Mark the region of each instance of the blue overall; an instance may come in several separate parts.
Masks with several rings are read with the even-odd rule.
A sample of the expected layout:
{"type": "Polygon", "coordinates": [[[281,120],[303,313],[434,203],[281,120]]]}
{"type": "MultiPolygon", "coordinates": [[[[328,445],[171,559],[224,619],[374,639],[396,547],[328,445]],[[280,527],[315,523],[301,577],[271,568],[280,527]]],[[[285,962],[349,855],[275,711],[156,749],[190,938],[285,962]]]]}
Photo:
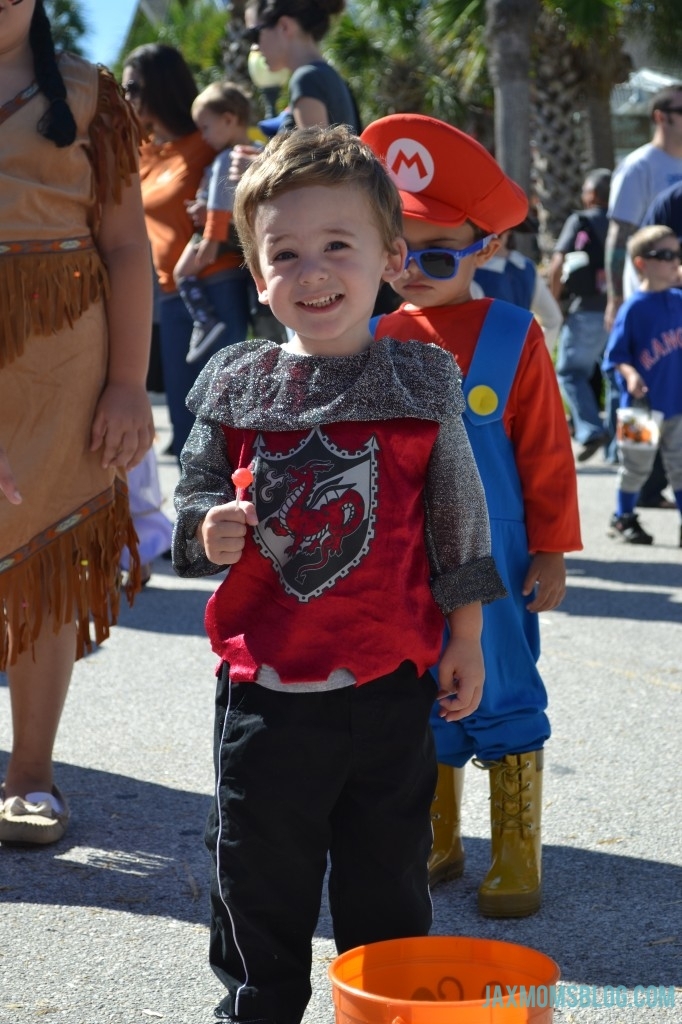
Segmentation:
{"type": "Polygon", "coordinates": [[[490,520],[493,557],[509,595],[484,607],[482,643],[485,671],[483,698],[477,711],[460,722],[446,722],[437,716],[441,705],[435,704],[431,716],[438,761],[460,768],[473,756],[494,761],[507,754],[540,750],[550,735],[546,691],[536,665],[540,652],[538,614],[528,612],[525,605],[532,598],[522,596],[522,585],[530,562],[521,487],[512,447],[503,425],[503,416],[532,317],[528,311],[496,299],[488,311],[464,385],[465,406],[464,421],[485,491],[490,520]]]}
{"type": "Polygon", "coordinates": [[[499,298],[525,309],[530,309],[534,295],[537,272],[535,265],[530,259],[525,259],[520,267],[516,261],[518,257],[518,253],[513,260],[505,259],[504,271],[491,270],[487,265],[477,268],[474,275],[474,279],[481,287],[486,297],[499,298]]]}

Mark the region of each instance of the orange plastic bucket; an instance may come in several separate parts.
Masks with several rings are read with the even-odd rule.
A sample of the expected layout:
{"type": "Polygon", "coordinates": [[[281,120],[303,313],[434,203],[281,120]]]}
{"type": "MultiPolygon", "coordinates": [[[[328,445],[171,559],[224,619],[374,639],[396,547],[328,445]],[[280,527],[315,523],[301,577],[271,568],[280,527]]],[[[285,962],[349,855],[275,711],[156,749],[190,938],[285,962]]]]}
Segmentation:
{"type": "Polygon", "coordinates": [[[337,1024],[528,1024],[552,1024],[555,988],[560,976],[558,965],[549,957],[528,947],[506,942],[479,938],[429,936],[385,941],[355,948],[338,956],[329,967],[337,1024]]]}

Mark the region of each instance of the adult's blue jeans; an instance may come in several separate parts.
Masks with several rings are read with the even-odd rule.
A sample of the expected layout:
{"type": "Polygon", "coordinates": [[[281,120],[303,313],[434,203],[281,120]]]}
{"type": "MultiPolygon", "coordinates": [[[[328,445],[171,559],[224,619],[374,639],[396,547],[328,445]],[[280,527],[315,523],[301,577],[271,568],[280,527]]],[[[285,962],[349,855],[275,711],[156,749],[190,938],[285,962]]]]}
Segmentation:
{"type": "Polygon", "coordinates": [[[590,382],[596,364],[600,362],[606,345],[607,335],[603,322],[603,312],[579,312],[569,314],[562,328],[559,336],[556,372],[562,393],[569,407],[573,423],[575,440],[583,445],[606,432],[602,421],[598,404],[590,382]]]}
{"type": "MultiPolygon", "coordinates": [[[[160,347],[166,396],[173,433],[173,451],[178,459],[194,422],[194,416],[185,406],[186,397],[201,371],[215,352],[209,350],[202,358],[191,364],[186,362],[193,321],[180,296],[176,293],[160,298],[160,347]]],[[[248,284],[249,276],[245,269],[219,272],[202,279],[208,297],[218,316],[226,325],[226,331],[221,334],[216,347],[222,347],[242,341],[247,337],[249,318],[248,284]]]]}

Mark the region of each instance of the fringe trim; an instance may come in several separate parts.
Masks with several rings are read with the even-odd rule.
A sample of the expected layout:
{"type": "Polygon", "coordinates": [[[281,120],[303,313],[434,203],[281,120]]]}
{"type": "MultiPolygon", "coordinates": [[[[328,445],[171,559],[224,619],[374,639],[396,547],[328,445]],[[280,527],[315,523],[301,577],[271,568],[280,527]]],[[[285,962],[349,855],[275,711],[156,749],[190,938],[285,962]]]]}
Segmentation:
{"type": "MultiPolygon", "coordinates": [[[[108,296],[108,276],[97,249],[87,250],[3,255],[0,259],[0,370],[23,353],[26,340],[33,333],[46,336],[57,332],[67,325],[71,327],[92,303],[108,296]]],[[[110,71],[98,66],[98,96],[96,113],[89,127],[88,157],[93,170],[92,211],[89,218],[90,231],[96,236],[100,223],[104,204],[112,199],[117,204],[122,201],[124,187],[130,185],[132,176],[138,173],[138,154],[141,130],[135,114],[110,71]]]]}
{"type": "Polygon", "coordinates": [[[85,250],[66,252],[13,254],[0,257],[0,369],[23,354],[25,343],[31,334],[47,336],[58,332],[67,325],[71,327],[92,304],[108,296],[108,278],[99,253],[95,248],[85,250]]]}
{"type": "Polygon", "coordinates": [[[88,153],[95,180],[94,199],[95,203],[92,230],[96,233],[100,222],[103,204],[112,197],[116,204],[121,203],[124,186],[130,185],[131,177],[137,173],[141,128],[135,113],[112,74],[104,67],[98,65],[98,102],[96,114],[89,128],[90,143],[88,153]]]}
{"type": "Polygon", "coordinates": [[[94,643],[100,645],[109,635],[111,626],[116,623],[120,606],[121,576],[119,566],[122,549],[126,545],[130,552],[130,566],[124,591],[130,606],[141,587],[137,538],[129,511],[127,488],[123,482],[116,479],[114,500],[71,531],[61,535],[17,567],[0,574],[0,672],[15,663],[18,655],[32,648],[42,629],[50,627],[57,633],[65,625],[75,620],[77,639],[76,659],[92,651],[91,622],[94,630],[94,643]],[[10,634],[12,638],[10,661],[10,634]]]}

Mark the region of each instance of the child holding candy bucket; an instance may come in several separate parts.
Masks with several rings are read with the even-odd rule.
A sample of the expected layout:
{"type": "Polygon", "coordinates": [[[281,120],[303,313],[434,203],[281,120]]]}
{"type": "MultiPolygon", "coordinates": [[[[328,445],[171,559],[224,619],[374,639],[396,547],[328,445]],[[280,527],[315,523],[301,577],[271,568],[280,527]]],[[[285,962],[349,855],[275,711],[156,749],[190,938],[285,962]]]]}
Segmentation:
{"type": "Polygon", "coordinates": [[[483,680],[479,641],[482,604],[504,594],[491,554],[484,496],[461,419],[462,400],[456,364],[436,347],[390,341],[373,344],[367,325],[379,285],[401,275],[405,259],[398,194],[378,160],[346,127],[303,129],[275,138],[242,178],[235,196],[234,219],[261,299],[295,334],[284,346],[258,339],[225,349],[209,362],[187,400],[197,419],[181,457],[182,474],[176,493],[175,568],[184,577],[230,571],[208,605],[205,625],[219,660],[215,732],[216,790],[206,834],[213,861],[210,959],[227,991],[215,1014],[222,1021],[299,1024],[310,996],[310,956],[328,855],[331,861],[329,897],[338,951],[378,940],[429,933],[431,914],[426,862],[431,842],[430,809],[437,771],[428,721],[434,686],[427,668],[439,657],[444,619],[451,635],[441,662],[440,684],[448,717],[456,720],[476,709],[483,680]],[[386,579],[401,581],[387,601],[386,579]]]}
{"type": "Polygon", "coordinates": [[[509,595],[484,609],[483,644],[486,684],[480,707],[467,719],[448,723],[438,702],[431,713],[440,773],[433,807],[434,843],[429,864],[432,883],[461,875],[465,863],[459,828],[464,764],[474,756],[477,765],[489,771],[491,795],[492,865],[478,892],[479,911],[490,917],[525,916],[538,910],[541,902],[541,785],[544,743],[550,735],[545,687],[535,665],[539,656],[538,613],[558,606],[565,592],[564,552],[581,548],[574,462],[555,374],[540,327],[528,311],[496,299],[471,300],[470,288],[474,272],[498,250],[498,236],[527,216],[527,198],[482,146],[455,128],[426,116],[397,113],[368,126],[362,137],[384,161],[401,194],[408,252],[404,273],[392,282],[404,304],[372,326],[376,337],[433,341],[454,355],[464,376],[465,424],[485,489],[490,515],[493,553],[509,595]]]}

